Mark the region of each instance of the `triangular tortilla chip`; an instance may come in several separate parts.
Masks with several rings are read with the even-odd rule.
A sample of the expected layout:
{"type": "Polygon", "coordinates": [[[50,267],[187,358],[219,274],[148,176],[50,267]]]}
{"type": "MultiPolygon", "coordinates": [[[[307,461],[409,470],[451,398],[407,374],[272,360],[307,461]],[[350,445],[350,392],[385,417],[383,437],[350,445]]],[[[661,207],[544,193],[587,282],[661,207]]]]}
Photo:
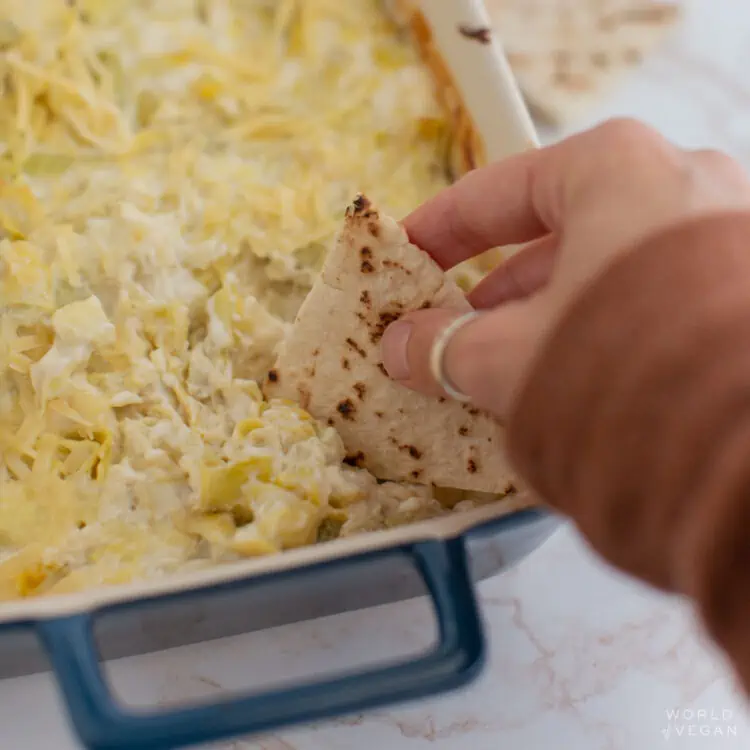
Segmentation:
{"type": "Polygon", "coordinates": [[[527,0],[485,0],[485,5],[527,102],[537,115],[555,125],[565,125],[585,114],[586,110],[606,95],[662,41],[680,17],[680,7],[674,2],[651,0],[543,0],[532,3],[527,0]]]}
{"type": "Polygon", "coordinates": [[[379,213],[364,196],[359,196],[347,210],[344,226],[315,284],[302,305],[274,369],[263,387],[268,397],[295,399],[316,418],[336,427],[346,447],[350,462],[365,468],[383,479],[503,494],[514,479],[503,453],[503,430],[491,416],[470,405],[424,396],[395,383],[386,375],[380,357],[380,340],[387,325],[408,311],[433,306],[467,310],[472,309],[461,291],[427,254],[411,243],[399,223],[379,213]]]}

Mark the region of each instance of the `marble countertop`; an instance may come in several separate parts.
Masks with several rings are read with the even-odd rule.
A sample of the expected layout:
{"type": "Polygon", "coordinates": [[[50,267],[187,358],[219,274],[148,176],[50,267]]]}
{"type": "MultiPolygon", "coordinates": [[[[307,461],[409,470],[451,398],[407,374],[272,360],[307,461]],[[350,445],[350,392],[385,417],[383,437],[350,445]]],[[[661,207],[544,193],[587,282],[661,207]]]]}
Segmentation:
{"type": "MultiPolygon", "coordinates": [[[[660,596],[612,572],[590,554],[571,528],[564,528],[514,570],[482,583],[479,588],[491,641],[491,660],[482,678],[464,691],[442,698],[250,740],[224,743],[214,750],[420,750],[508,749],[651,750],[670,747],[720,750],[750,746],[750,713],[724,662],[702,635],[687,605],[660,596]]],[[[750,5],[734,0],[689,0],[686,23],[670,42],[589,117],[591,123],[612,115],[631,115],[646,120],[682,146],[713,147],[728,151],[750,168],[750,84],[744,72],[750,69],[750,5]]],[[[430,628],[430,614],[423,602],[413,601],[117,662],[112,671],[124,694],[163,704],[249,685],[248,675],[313,673],[368,650],[419,647],[430,628]]],[[[78,746],[66,727],[50,678],[43,675],[0,682],[0,746],[10,749],[67,750],[78,746]]]]}

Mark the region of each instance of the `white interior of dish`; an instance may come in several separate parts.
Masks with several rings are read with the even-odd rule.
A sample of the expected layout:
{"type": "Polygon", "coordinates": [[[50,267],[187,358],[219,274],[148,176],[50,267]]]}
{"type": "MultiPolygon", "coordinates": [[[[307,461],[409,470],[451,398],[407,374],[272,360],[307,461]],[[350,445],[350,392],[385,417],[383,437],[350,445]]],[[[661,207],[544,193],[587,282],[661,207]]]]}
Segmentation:
{"type": "MultiPolygon", "coordinates": [[[[211,569],[171,575],[165,579],[106,588],[85,592],[4,603],[0,611],[0,623],[28,619],[48,619],[98,608],[111,604],[158,596],[240,579],[275,571],[281,571],[424,540],[453,538],[482,523],[509,514],[507,504],[498,504],[398,528],[339,539],[330,543],[287,551],[282,554],[221,565],[211,569]]],[[[419,7],[432,32],[443,59],[453,74],[455,84],[484,144],[487,159],[491,161],[536,147],[538,143],[533,124],[495,34],[487,44],[460,33],[460,28],[490,28],[490,22],[481,0],[419,0],[419,7]]]]}

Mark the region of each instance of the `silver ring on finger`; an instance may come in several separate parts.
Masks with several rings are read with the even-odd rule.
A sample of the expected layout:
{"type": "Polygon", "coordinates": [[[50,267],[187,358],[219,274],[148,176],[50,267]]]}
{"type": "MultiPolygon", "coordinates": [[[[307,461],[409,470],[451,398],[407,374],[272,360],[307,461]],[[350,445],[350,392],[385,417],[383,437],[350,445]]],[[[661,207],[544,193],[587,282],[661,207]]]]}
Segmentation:
{"type": "Polygon", "coordinates": [[[450,380],[445,371],[445,353],[448,345],[457,332],[478,315],[477,311],[472,311],[457,318],[442,330],[434,340],[430,354],[430,370],[433,378],[450,398],[461,403],[467,403],[472,399],[459,390],[450,380]]]}

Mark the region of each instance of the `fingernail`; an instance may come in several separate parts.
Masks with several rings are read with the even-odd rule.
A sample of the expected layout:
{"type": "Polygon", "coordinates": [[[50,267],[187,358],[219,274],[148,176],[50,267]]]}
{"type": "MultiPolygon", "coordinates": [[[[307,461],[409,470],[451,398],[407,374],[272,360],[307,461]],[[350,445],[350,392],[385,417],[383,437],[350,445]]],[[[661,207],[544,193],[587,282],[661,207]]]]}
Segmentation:
{"type": "Polygon", "coordinates": [[[413,323],[406,321],[396,321],[389,326],[384,333],[381,345],[383,364],[389,376],[395,380],[407,380],[410,374],[410,370],[407,353],[408,343],[413,327],[413,323]]]}

